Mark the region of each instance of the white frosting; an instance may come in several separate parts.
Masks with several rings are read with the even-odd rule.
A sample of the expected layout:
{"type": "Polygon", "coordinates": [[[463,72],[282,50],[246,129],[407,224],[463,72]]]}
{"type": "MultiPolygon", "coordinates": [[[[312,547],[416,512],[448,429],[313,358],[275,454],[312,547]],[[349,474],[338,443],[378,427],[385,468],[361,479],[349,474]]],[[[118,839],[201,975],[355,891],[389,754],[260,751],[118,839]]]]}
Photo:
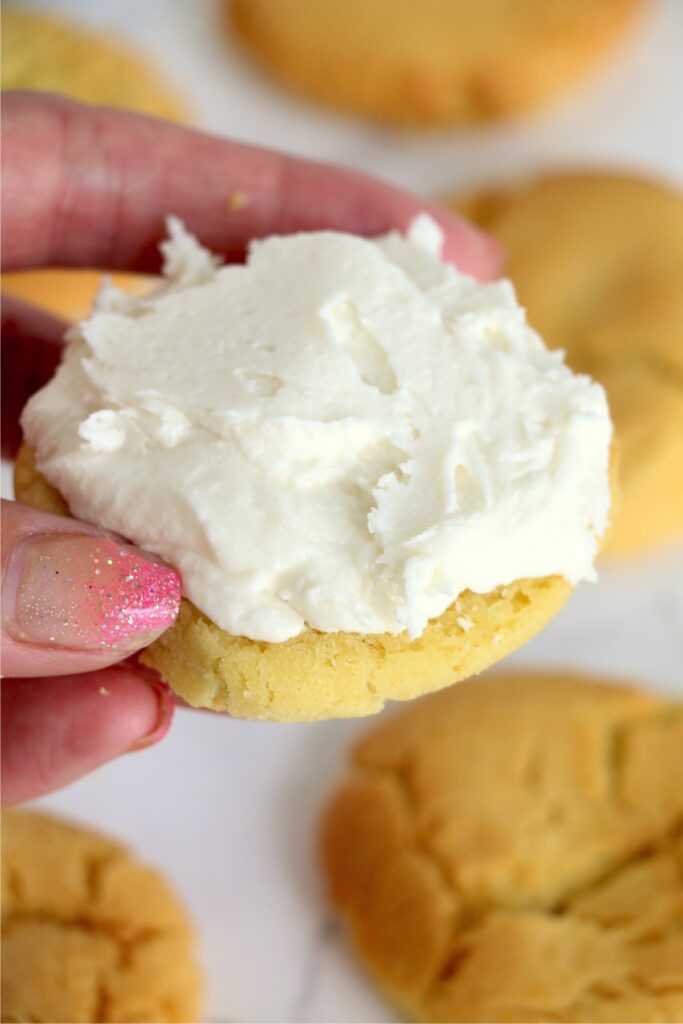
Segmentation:
{"type": "Polygon", "coordinates": [[[144,300],[103,287],[91,318],[72,330],[64,360],[53,380],[28,403],[22,423],[42,473],[63,493],[75,515],[107,527],[156,552],[181,571],[187,596],[225,631],[261,640],[284,641],[308,625],[323,631],[421,633],[429,619],[447,609],[465,588],[484,593],[521,577],[565,576],[570,582],[594,578],[593,561],[609,510],[608,464],[611,426],[603,388],[567,370],[561,353],[548,351],[527,324],[509,282],[481,285],[440,260],[441,232],[429,217],[419,217],[406,238],[395,234],[373,241],[330,231],[275,237],[252,245],[247,265],[222,267],[171,219],[171,240],[163,245],[168,283],[144,300]]]}

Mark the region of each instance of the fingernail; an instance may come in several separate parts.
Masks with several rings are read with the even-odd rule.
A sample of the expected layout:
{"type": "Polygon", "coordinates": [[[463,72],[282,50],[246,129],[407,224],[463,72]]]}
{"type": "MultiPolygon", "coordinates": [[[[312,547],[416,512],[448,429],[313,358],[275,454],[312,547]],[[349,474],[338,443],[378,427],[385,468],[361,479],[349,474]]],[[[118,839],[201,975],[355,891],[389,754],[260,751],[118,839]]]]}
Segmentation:
{"type": "Polygon", "coordinates": [[[158,704],[158,717],[153,729],[131,745],[128,751],[130,753],[151,747],[164,738],[170,728],[175,708],[175,703],[172,690],[149,670],[140,671],[139,667],[136,670],[155,693],[158,704]]]}
{"type": "Polygon", "coordinates": [[[18,544],[12,553],[3,584],[3,597],[10,630],[15,637],[29,643],[80,650],[104,649],[125,652],[144,646],[174,622],[180,604],[181,582],[178,572],[143,556],[137,549],[107,538],[67,533],[46,535],[29,535],[18,544]]]}
{"type": "Polygon", "coordinates": [[[464,236],[461,224],[460,229],[447,237],[442,256],[460,269],[484,283],[496,280],[501,274],[504,264],[504,249],[496,238],[470,225],[466,226],[464,236]]]}
{"type": "Polygon", "coordinates": [[[486,234],[485,240],[491,266],[491,277],[494,278],[501,276],[505,267],[505,249],[496,237],[486,234]]]}

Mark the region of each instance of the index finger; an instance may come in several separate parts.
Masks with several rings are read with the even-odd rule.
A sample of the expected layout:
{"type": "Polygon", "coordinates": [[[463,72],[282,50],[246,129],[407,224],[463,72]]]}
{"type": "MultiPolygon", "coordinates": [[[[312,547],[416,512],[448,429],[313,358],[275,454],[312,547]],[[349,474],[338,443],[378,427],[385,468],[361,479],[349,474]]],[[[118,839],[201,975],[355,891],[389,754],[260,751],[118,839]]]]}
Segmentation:
{"type": "Polygon", "coordinates": [[[444,256],[465,271],[486,281],[498,274],[501,253],[496,242],[465,221],[429,203],[358,172],[297,159],[134,114],[83,105],[59,97],[19,91],[3,95],[2,204],[2,265],[4,270],[52,265],[153,270],[159,267],[157,245],[165,233],[164,218],[171,213],[178,215],[206,246],[233,259],[241,258],[248,240],[272,234],[327,228],[374,236],[393,228],[404,229],[418,212],[428,211],[445,232],[444,256]]]}

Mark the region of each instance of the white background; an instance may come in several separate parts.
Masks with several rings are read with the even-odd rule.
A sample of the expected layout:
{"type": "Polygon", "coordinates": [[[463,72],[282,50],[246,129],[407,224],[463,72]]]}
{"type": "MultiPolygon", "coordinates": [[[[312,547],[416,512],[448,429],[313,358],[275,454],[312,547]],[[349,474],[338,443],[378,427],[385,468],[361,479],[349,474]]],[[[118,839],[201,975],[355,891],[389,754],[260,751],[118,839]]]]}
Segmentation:
{"type": "MultiPolygon", "coordinates": [[[[395,1013],[374,993],[324,902],[316,858],[316,826],[319,807],[341,763],[343,751],[364,726],[355,721],[283,726],[243,722],[182,710],[169,737],[159,748],[127,757],[41,803],[120,837],[173,878],[197,921],[208,985],[207,1021],[283,1022],[296,1021],[379,1022],[396,1020],[395,1013]]],[[[683,0],[654,0],[624,45],[585,84],[547,113],[500,127],[423,134],[388,131],[314,107],[279,91],[250,65],[219,26],[219,9],[209,0],[64,0],[22,5],[60,9],[127,36],[152,53],[188,98],[199,124],[215,132],[309,156],[363,168],[426,195],[455,191],[552,167],[611,165],[646,170],[683,183],[683,131],[681,127],[683,0]]],[[[567,607],[543,633],[509,661],[516,664],[560,664],[624,675],[663,691],[683,693],[683,546],[637,563],[602,567],[600,584],[580,586],[567,607]]]]}

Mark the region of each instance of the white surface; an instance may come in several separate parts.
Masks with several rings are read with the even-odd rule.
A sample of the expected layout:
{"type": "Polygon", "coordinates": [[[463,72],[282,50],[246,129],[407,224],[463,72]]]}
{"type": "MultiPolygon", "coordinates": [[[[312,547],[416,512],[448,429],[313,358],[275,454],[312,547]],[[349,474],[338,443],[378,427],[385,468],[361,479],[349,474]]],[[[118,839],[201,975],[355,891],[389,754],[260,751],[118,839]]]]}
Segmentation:
{"type": "MultiPolygon", "coordinates": [[[[389,1022],[397,1017],[368,984],[321,898],[315,846],[318,809],[351,738],[364,728],[362,721],[300,726],[276,726],[225,720],[203,713],[181,712],[169,738],[159,748],[123,759],[42,803],[121,836],[175,879],[199,924],[208,981],[208,1021],[282,1022],[297,1021],[389,1022]]],[[[279,93],[223,42],[210,0],[64,0],[49,6],[78,11],[84,18],[120,29],[157,53],[193,101],[200,122],[215,131],[370,170],[423,193],[454,190],[555,165],[622,163],[683,181],[683,134],[680,129],[680,56],[683,39],[683,4],[678,0],[657,0],[634,37],[592,81],[545,115],[500,128],[425,135],[392,133],[319,110],[279,93]]],[[[518,664],[552,663],[622,673],[669,692],[683,694],[683,547],[639,563],[604,569],[598,586],[581,586],[563,613],[535,640],[509,661],[518,664]]]]}

